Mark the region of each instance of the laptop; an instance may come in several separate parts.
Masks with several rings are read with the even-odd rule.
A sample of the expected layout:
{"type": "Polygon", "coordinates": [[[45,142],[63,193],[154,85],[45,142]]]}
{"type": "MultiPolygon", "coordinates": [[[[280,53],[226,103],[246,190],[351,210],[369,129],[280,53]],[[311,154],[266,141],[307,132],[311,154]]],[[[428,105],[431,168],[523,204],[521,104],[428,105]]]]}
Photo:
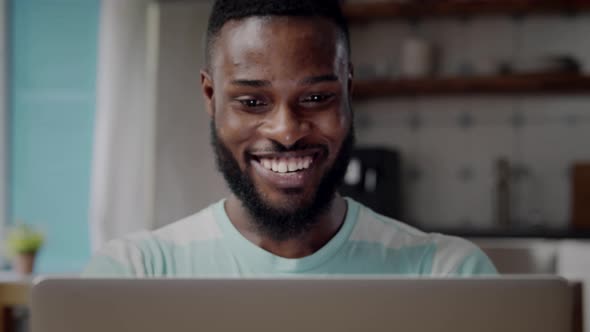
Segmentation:
{"type": "Polygon", "coordinates": [[[37,281],[32,291],[32,332],[172,332],[219,331],[294,332],[309,331],[334,332],[352,331],[453,332],[556,332],[571,331],[572,295],[566,280],[550,277],[529,277],[454,279],[353,278],[278,279],[102,279],[48,279],[37,281]]]}

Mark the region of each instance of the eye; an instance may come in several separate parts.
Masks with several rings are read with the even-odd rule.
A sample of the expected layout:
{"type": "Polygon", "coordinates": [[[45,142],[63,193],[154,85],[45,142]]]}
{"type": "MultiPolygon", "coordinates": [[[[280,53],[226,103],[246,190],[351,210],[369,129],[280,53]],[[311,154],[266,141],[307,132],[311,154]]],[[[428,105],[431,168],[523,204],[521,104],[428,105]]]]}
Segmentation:
{"type": "Polygon", "coordinates": [[[304,103],[313,103],[317,104],[325,102],[331,100],[334,95],[335,94],[314,94],[306,97],[301,101],[304,103]]]}
{"type": "Polygon", "coordinates": [[[239,102],[244,106],[248,108],[253,108],[266,106],[267,104],[264,102],[258,99],[252,98],[248,98],[244,99],[238,99],[238,103],[239,102]]]}

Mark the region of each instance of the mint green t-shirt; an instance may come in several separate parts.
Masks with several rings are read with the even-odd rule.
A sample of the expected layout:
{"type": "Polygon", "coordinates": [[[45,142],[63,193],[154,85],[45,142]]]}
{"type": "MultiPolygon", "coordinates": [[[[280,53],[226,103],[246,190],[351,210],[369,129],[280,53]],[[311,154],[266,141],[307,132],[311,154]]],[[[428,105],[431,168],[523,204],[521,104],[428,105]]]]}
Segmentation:
{"type": "Polygon", "coordinates": [[[338,233],[323,247],[312,255],[298,259],[289,259],[277,256],[260,248],[243,237],[230,221],[225,211],[223,200],[193,215],[155,231],[138,233],[123,239],[112,241],[96,254],[84,272],[84,276],[95,277],[263,277],[305,275],[346,275],[379,274],[415,276],[470,276],[496,273],[494,266],[485,254],[473,244],[463,239],[437,234],[424,233],[405,224],[378,214],[350,198],[346,198],[348,209],[344,223],[338,233]]]}

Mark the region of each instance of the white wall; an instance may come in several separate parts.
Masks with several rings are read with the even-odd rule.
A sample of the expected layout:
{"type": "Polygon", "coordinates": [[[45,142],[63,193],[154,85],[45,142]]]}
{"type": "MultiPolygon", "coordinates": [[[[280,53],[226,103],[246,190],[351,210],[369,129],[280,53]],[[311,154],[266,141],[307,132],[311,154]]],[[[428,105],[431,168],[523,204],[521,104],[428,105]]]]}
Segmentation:
{"type": "Polygon", "coordinates": [[[157,140],[155,181],[155,217],[156,225],[163,225],[198,211],[227,195],[222,177],[215,169],[214,157],[209,141],[209,118],[205,110],[200,88],[200,70],[204,63],[204,53],[202,47],[202,39],[206,31],[207,21],[211,5],[207,3],[193,2],[160,3],[160,44],[159,65],[157,81],[157,140]]]}
{"type": "MultiPolygon", "coordinates": [[[[528,172],[514,183],[513,194],[514,217],[523,225],[538,223],[558,227],[568,225],[570,216],[570,184],[569,169],[574,161],[590,160],[590,95],[582,96],[569,96],[483,97],[473,96],[406,98],[389,98],[356,103],[355,108],[358,120],[358,135],[360,144],[377,144],[397,148],[403,153],[405,176],[406,220],[434,227],[469,225],[485,226],[493,224],[494,161],[503,155],[528,172]],[[467,128],[460,126],[460,119],[466,116],[471,117],[472,125],[467,128]],[[416,131],[411,124],[417,116],[421,125],[416,131]],[[515,115],[524,121],[522,126],[514,126],[515,115]]],[[[417,34],[435,43],[442,51],[442,75],[453,76],[459,71],[463,63],[475,63],[484,59],[521,58],[564,53],[573,55],[582,60],[585,72],[590,73],[590,44],[587,36],[590,31],[590,14],[575,16],[532,16],[520,21],[504,17],[485,17],[462,21],[455,19],[426,20],[415,26],[403,21],[386,21],[352,26],[353,62],[359,67],[372,63],[386,63],[394,75],[400,70],[400,42],[411,35],[417,34]]]]}

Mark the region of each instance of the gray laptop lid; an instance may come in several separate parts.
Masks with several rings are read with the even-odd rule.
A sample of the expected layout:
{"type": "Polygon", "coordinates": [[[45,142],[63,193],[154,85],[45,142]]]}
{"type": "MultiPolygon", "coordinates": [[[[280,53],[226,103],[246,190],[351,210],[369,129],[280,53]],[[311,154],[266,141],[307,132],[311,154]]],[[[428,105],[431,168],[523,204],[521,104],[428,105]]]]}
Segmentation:
{"type": "Polygon", "coordinates": [[[32,332],[140,332],[249,331],[266,332],[335,331],[370,331],[527,332],[555,332],[571,331],[572,294],[565,280],[552,278],[452,279],[345,278],[341,279],[315,279],[231,280],[223,279],[203,280],[175,279],[157,280],[153,279],[133,280],[48,279],[37,282],[32,291],[32,332]]]}

